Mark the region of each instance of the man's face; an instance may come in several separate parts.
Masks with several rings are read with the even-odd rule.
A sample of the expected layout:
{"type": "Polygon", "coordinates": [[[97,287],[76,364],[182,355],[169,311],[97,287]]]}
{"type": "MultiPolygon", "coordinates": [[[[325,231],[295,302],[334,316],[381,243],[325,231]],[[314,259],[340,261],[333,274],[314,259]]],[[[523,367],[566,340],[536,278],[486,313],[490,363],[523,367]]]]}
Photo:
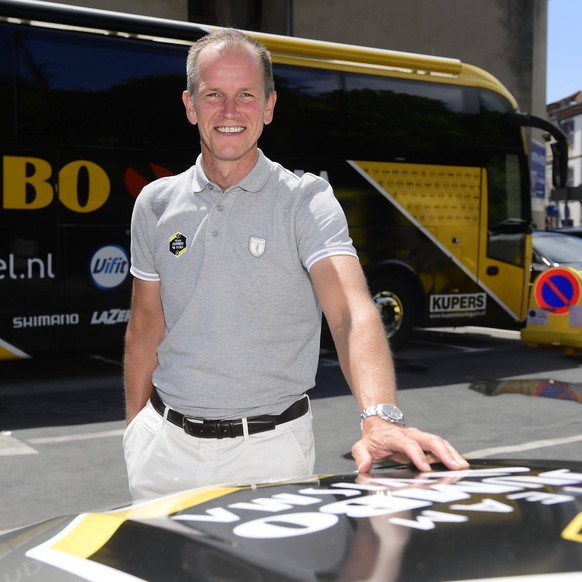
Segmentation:
{"type": "Polygon", "coordinates": [[[203,154],[210,155],[214,162],[232,162],[255,158],[257,143],[264,126],[272,121],[276,96],[274,92],[267,100],[265,96],[263,70],[260,59],[250,48],[224,49],[219,45],[206,47],[199,56],[198,69],[198,87],[194,102],[188,93],[184,92],[184,101],[189,121],[198,125],[202,144],[203,154]]]}

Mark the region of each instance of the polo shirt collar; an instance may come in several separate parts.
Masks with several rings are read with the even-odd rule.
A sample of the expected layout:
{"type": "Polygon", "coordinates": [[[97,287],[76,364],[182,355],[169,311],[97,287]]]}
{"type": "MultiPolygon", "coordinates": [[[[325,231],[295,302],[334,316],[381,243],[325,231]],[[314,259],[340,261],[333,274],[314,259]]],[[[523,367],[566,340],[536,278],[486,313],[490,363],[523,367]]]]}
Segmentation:
{"type": "MultiPolygon", "coordinates": [[[[270,176],[272,171],[272,164],[259,148],[258,151],[258,158],[257,162],[250,172],[237,184],[226,191],[226,192],[239,188],[248,192],[257,193],[264,187],[270,176]]],[[[210,184],[214,188],[219,188],[207,178],[202,167],[202,154],[199,154],[194,167],[192,182],[193,192],[203,192],[210,184]]]]}

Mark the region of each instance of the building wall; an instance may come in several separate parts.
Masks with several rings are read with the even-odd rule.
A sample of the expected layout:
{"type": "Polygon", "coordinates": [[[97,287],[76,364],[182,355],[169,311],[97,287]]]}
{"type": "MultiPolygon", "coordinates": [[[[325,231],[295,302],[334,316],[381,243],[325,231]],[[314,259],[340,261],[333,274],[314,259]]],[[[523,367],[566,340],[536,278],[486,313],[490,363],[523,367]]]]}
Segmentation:
{"type": "MultiPolygon", "coordinates": [[[[575,206],[578,212],[577,216],[571,216],[574,220],[574,225],[578,226],[580,222],[580,204],[582,200],[582,90],[558,101],[548,104],[547,110],[549,119],[561,128],[568,137],[569,146],[568,157],[568,180],[567,189],[558,190],[549,192],[549,197],[563,205],[564,197],[576,201],[575,206]]],[[[551,181],[552,163],[548,162],[548,173],[551,181]]],[[[551,154],[547,157],[551,160],[551,154]]],[[[564,218],[562,206],[562,218],[564,218]]]]}

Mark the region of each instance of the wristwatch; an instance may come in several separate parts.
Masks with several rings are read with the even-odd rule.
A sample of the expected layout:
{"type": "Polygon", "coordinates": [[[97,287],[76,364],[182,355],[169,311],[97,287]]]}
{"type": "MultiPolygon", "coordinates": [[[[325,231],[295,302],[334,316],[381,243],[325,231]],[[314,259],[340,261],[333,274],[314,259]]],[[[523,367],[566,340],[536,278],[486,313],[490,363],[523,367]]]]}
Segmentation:
{"type": "Polygon", "coordinates": [[[391,404],[385,403],[367,407],[360,413],[361,425],[362,428],[364,419],[370,416],[378,416],[388,422],[401,426],[405,426],[404,416],[402,411],[397,407],[391,404]]]}

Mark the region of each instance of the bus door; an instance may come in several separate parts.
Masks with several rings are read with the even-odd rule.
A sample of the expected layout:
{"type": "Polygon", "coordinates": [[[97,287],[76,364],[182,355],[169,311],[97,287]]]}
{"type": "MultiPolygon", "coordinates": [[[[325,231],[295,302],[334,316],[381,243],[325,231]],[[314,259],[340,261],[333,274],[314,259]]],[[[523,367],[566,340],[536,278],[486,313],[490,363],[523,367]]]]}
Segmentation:
{"type": "Polygon", "coordinates": [[[516,322],[523,321],[526,315],[529,280],[529,262],[527,258],[531,256],[531,238],[527,233],[529,227],[528,208],[523,206],[524,196],[520,195],[523,190],[522,173],[518,156],[508,154],[490,162],[483,172],[484,190],[487,194],[484,199],[479,240],[481,249],[478,273],[480,283],[488,293],[488,301],[493,302],[516,322]]]}

